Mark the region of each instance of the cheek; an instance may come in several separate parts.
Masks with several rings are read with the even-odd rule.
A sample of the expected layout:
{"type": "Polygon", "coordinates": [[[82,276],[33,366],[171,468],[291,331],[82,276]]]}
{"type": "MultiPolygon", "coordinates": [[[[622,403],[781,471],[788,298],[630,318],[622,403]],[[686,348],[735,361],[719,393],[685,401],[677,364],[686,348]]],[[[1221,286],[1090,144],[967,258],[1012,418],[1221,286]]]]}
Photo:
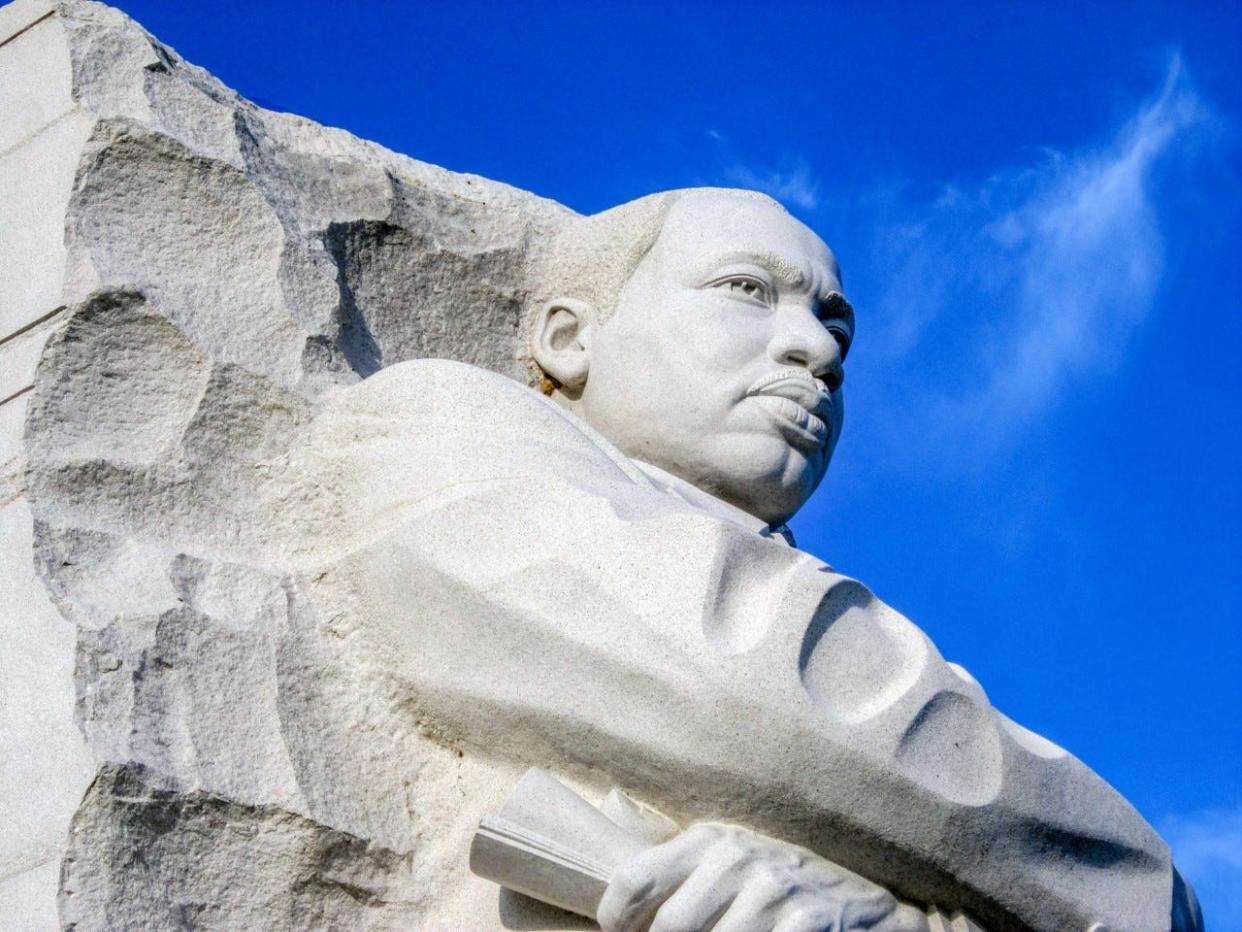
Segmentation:
{"type": "Polygon", "coordinates": [[[605,325],[612,330],[596,344],[598,387],[634,417],[651,418],[665,425],[670,421],[699,430],[713,423],[720,426],[747,387],[767,367],[768,323],[761,315],[751,315],[731,302],[696,293],[677,301],[666,301],[605,325]]]}
{"type": "Polygon", "coordinates": [[[658,340],[664,353],[671,351],[681,358],[694,359],[698,368],[737,369],[765,356],[770,336],[770,320],[767,312],[709,294],[694,292],[680,301],[674,302],[662,309],[658,320],[651,320],[647,334],[658,340]]]}

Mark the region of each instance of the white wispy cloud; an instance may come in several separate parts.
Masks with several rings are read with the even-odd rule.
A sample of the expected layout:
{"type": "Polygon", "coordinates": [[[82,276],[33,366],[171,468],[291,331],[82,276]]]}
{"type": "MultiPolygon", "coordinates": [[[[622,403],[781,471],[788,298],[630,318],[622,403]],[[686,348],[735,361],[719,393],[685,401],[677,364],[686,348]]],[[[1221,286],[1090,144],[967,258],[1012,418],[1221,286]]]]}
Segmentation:
{"type": "Polygon", "coordinates": [[[1174,152],[1196,140],[1211,124],[1210,115],[1191,87],[1180,59],[1172,58],[1160,89],[1103,143],[1066,152],[1045,149],[1031,164],[1000,170],[982,182],[947,184],[931,203],[910,204],[899,188],[878,192],[864,205],[876,232],[867,277],[875,294],[868,316],[879,326],[866,336],[867,354],[873,353],[879,382],[907,386],[907,395],[894,390],[886,405],[899,412],[894,427],[906,443],[911,431],[939,438],[942,427],[973,438],[973,449],[997,445],[1053,405],[1077,378],[1116,366],[1129,336],[1148,319],[1156,303],[1166,247],[1158,207],[1163,166],[1174,152]],[[926,360],[931,353],[934,377],[923,378],[913,359],[926,360]]]}
{"type": "MultiPolygon", "coordinates": [[[[726,166],[722,173],[729,183],[737,186],[761,191],[788,205],[805,210],[813,210],[820,204],[820,185],[804,161],[796,159],[776,170],[753,167],[737,163],[726,166]]],[[[712,137],[720,141],[722,137],[717,134],[712,137]]]]}
{"type": "Polygon", "coordinates": [[[1172,849],[1175,863],[1194,888],[1203,908],[1206,927],[1214,932],[1242,932],[1242,806],[1231,809],[1211,809],[1189,814],[1171,816],[1161,822],[1159,828],[1172,849]]]}

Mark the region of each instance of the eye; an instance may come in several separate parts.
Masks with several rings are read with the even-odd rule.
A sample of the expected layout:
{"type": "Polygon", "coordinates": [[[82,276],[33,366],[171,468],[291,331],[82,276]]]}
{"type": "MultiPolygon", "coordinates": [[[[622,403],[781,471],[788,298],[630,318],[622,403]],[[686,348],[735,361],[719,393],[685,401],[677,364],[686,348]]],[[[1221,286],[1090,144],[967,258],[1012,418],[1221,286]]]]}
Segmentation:
{"type": "Polygon", "coordinates": [[[745,299],[769,304],[769,288],[764,282],[751,276],[739,275],[733,275],[715,282],[712,286],[728,290],[731,295],[745,299]]]}

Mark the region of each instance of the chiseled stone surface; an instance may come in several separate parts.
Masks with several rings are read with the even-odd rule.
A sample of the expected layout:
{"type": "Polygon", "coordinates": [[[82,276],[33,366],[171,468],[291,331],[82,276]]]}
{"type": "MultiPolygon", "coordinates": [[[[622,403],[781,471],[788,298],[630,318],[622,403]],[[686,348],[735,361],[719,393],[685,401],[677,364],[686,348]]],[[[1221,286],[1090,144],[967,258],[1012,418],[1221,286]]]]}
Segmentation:
{"type": "Polygon", "coordinates": [[[400,928],[410,917],[403,892],[410,858],[271,805],[247,805],[193,788],[180,787],[136,764],[102,766],[72,826],[62,883],[61,922],[68,928],[194,928],[286,930],[296,932],[310,928],[373,930],[400,928]]]}
{"type": "MultiPolygon", "coordinates": [[[[998,714],[968,673],[944,661],[924,634],[861,586],[788,545],[766,526],[788,514],[791,497],[707,507],[676,488],[681,462],[635,463],[643,419],[608,421],[577,383],[573,342],[587,305],[549,305],[565,283],[589,279],[604,292],[626,285],[634,256],[618,255],[617,268],[574,265],[596,228],[559,205],[503,185],[425,165],[333,129],[254,107],[110,8],[66,0],[29,30],[67,50],[70,108],[21,144],[74,128],[54,158],[74,167],[64,208],[37,228],[64,230],[64,251],[46,262],[16,329],[47,318],[46,349],[27,393],[24,447],[4,486],[27,515],[29,538],[5,531],[76,635],[71,681],[64,647],[51,669],[89,752],[91,784],[47,777],[57,793],[80,800],[59,846],[32,857],[28,885],[44,891],[59,861],[59,923],[76,928],[590,928],[584,921],[506,894],[467,871],[466,856],[478,817],[499,807],[526,767],[538,764],[594,800],[617,784],[681,824],[717,818],[808,847],[916,902],[968,911],[989,929],[1085,930],[1096,920],[1134,932],[1167,930],[1172,878],[1167,848],[1129,805],[1070,755],[998,714]],[[552,401],[531,390],[530,332],[543,334],[552,401]],[[733,512],[764,512],[758,529],[733,512]]],[[[653,243],[667,217],[638,211],[630,243],[653,243]]],[[[826,263],[811,278],[825,296],[834,290],[826,263]]],[[[774,412],[770,385],[745,380],[774,412]]],[[[659,255],[669,275],[690,261],[659,255]]],[[[33,892],[28,915],[50,915],[33,892]]]]}
{"type": "MultiPolygon", "coordinates": [[[[0,775],[0,927],[35,930],[55,927],[57,891],[70,820],[97,768],[151,760],[160,774],[264,806],[294,805],[305,793],[287,760],[317,747],[318,726],[305,724],[301,739],[281,724],[270,635],[244,606],[231,639],[213,631],[148,620],[181,605],[162,552],[140,535],[89,515],[96,503],[69,517],[65,503],[29,502],[22,439],[37,359],[45,343],[97,295],[106,304],[136,293],[166,326],[81,363],[84,371],[60,373],[110,401],[111,414],[69,447],[82,488],[160,512],[105,464],[113,460],[170,466],[199,423],[216,422],[213,444],[234,446],[243,395],[195,407],[209,380],[253,381],[296,407],[398,360],[420,355],[454,355],[520,376],[523,364],[514,351],[524,293],[524,256],[533,231],[570,214],[558,205],[502,185],[418,163],[336,130],[256,108],[163,46],[118,11],[94,3],[18,0],[0,9],[0,372],[0,595],[6,622],[0,670],[0,745],[9,764],[0,775]],[[136,661],[157,646],[181,659],[176,671],[136,661]],[[145,388],[120,377],[131,365],[152,374],[145,388]],[[187,356],[186,338],[202,357],[176,372],[187,356]]],[[[248,572],[194,561],[188,539],[171,549],[186,565],[179,579],[202,576],[202,598],[218,615],[268,590],[248,572]]],[[[116,883],[86,884],[74,920],[80,928],[159,927],[175,923],[167,914],[116,905],[116,883]]],[[[312,792],[351,797],[345,764],[317,751],[319,774],[312,792]]],[[[292,928],[314,924],[314,907],[290,910],[292,928]]],[[[289,865],[274,859],[254,878],[269,884],[289,865]]],[[[192,457],[211,457],[200,433],[192,457]]],[[[321,678],[317,663],[307,663],[307,681],[321,678]]],[[[396,806],[409,802],[397,777],[396,806]]],[[[101,864],[124,874],[110,855],[101,864]]]]}

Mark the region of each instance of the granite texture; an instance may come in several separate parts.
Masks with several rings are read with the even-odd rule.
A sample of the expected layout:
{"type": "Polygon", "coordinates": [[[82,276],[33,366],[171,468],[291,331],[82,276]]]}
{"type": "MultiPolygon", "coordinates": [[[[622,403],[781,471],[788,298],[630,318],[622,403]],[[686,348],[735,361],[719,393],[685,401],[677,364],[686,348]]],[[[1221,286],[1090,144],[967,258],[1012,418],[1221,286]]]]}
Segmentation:
{"type": "MultiPolygon", "coordinates": [[[[6,353],[37,370],[15,379],[2,485],[14,518],[0,536],[38,595],[21,595],[22,639],[41,645],[16,682],[31,721],[5,731],[4,752],[21,756],[39,789],[1,786],[23,827],[0,881],[0,914],[35,928],[172,928],[592,928],[589,922],[506,893],[468,871],[467,852],[480,816],[498,809],[528,766],[542,766],[590,800],[618,786],[681,825],[722,820],[808,848],[931,910],[929,928],[963,908],[988,929],[1167,931],[1173,880],[1167,847],[1126,802],[1073,757],[992,710],[981,686],[864,587],[731,514],[698,505],[637,464],[610,424],[573,404],[573,359],[541,398],[530,336],[548,320],[564,284],[582,278],[571,245],[592,228],[563,206],[495,182],[429,166],[327,127],[253,106],[111,8],[81,0],[18,2],[0,14],[18,33],[0,48],[0,100],[33,100],[0,164],[0,212],[30,201],[0,243],[29,273],[0,275],[6,353]],[[29,79],[30,61],[51,63],[45,79],[29,79]]],[[[790,511],[786,499],[763,504],[762,530],[790,511]]],[[[612,294],[629,280],[608,269],[588,271],[612,294]]],[[[661,228],[640,210],[637,232],[653,242],[661,228]]],[[[770,386],[747,381],[774,411],[770,386]]]]}

